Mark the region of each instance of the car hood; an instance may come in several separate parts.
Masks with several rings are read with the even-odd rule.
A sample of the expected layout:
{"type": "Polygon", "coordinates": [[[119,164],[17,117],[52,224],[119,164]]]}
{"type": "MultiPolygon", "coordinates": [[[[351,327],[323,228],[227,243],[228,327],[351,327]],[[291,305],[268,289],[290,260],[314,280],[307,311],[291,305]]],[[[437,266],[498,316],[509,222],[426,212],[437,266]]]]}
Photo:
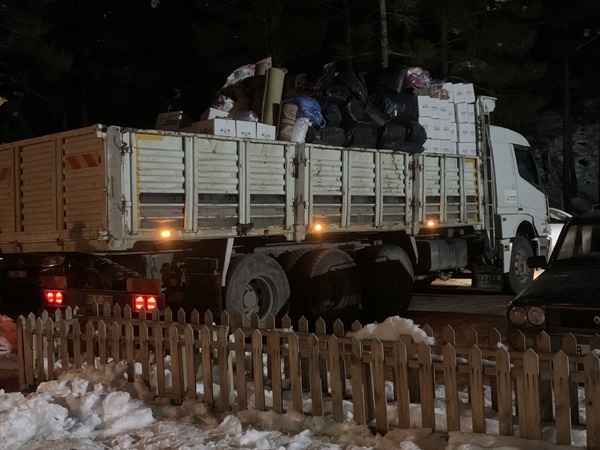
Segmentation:
{"type": "Polygon", "coordinates": [[[556,261],[527,288],[515,298],[514,303],[519,304],[557,304],[580,305],[600,305],[600,265],[598,260],[589,261],[578,264],[571,264],[566,261],[556,261]]]}

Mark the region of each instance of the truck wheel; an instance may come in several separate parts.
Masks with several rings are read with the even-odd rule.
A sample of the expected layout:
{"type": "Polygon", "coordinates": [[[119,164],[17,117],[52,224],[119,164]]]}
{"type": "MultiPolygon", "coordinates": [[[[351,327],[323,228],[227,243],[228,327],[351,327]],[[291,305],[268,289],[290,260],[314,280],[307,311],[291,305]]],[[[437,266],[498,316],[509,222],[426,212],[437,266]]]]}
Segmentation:
{"type": "Polygon", "coordinates": [[[224,298],[226,311],[230,314],[230,320],[233,321],[235,312],[241,312],[245,322],[249,323],[252,314],[256,313],[259,318],[259,326],[265,326],[267,315],[273,314],[277,319],[288,313],[289,307],[290,287],[286,276],[280,265],[272,258],[264,255],[250,254],[233,258],[227,273],[224,298]]]}
{"type": "Polygon", "coordinates": [[[317,249],[304,254],[299,260],[292,275],[293,283],[292,282],[293,293],[292,310],[296,318],[304,314],[309,321],[321,318],[331,325],[338,318],[348,325],[356,318],[356,313],[360,303],[360,281],[356,264],[350,255],[339,249],[317,249]]]}
{"type": "Polygon", "coordinates": [[[387,317],[402,314],[407,310],[412,298],[414,283],[414,273],[411,261],[406,252],[396,245],[385,244],[364,249],[358,253],[357,258],[362,270],[362,298],[361,303],[369,318],[379,321],[383,320],[387,317]]]}
{"type": "Polygon", "coordinates": [[[296,264],[301,257],[305,254],[311,250],[309,249],[300,249],[292,251],[283,253],[277,259],[277,261],[284,271],[285,273],[289,275],[296,264]]]}
{"type": "Polygon", "coordinates": [[[517,236],[512,245],[511,258],[509,271],[505,276],[505,282],[504,282],[506,291],[511,294],[516,294],[531,284],[533,280],[534,271],[527,265],[527,258],[533,255],[533,251],[528,239],[522,236],[517,236]]]}

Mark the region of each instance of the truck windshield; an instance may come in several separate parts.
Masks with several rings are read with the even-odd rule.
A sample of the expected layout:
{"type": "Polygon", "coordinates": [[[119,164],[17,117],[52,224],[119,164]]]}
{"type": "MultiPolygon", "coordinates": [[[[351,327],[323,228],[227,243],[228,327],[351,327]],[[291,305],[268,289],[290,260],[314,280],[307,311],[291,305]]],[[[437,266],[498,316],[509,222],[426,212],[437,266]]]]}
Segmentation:
{"type": "Polygon", "coordinates": [[[600,223],[582,223],[569,226],[561,246],[556,253],[556,259],[559,260],[582,256],[586,256],[595,254],[600,256],[600,223]]]}
{"type": "Polygon", "coordinates": [[[528,182],[539,187],[539,179],[535,160],[533,155],[528,147],[515,144],[514,149],[519,175],[528,182]]]}

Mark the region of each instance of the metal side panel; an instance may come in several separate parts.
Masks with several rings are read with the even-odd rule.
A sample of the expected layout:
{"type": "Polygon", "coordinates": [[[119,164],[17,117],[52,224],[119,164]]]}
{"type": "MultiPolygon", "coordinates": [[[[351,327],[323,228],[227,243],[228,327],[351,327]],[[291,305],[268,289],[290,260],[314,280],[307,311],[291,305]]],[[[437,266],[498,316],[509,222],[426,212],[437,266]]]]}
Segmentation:
{"type": "Polygon", "coordinates": [[[19,203],[17,196],[18,177],[16,172],[18,147],[6,145],[0,148],[0,236],[16,232],[18,227],[17,218],[17,207],[19,203]]]}
{"type": "Polygon", "coordinates": [[[246,167],[243,163],[245,156],[245,146],[242,141],[195,137],[194,141],[195,163],[195,193],[191,193],[196,198],[197,206],[197,226],[199,231],[204,233],[219,229],[221,234],[227,234],[235,236],[238,223],[247,223],[246,167]]]}
{"type": "Polygon", "coordinates": [[[176,230],[183,229],[185,195],[184,148],[182,136],[156,133],[147,133],[138,131],[132,138],[136,166],[137,200],[135,212],[137,211],[137,226],[141,230],[155,230],[159,231],[166,228],[176,230]]]}
{"type": "Polygon", "coordinates": [[[318,223],[324,226],[326,230],[330,231],[342,225],[342,204],[343,200],[342,171],[342,158],[345,149],[339,148],[309,145],[306,147],[307,167],[305,181],[308,186],[308,196],[307,201],[309,213],[309,225],[318,223]]]}
{"type": "Polygon", "coordinates": [[[248,171],[247,177],[249,200],[248,210],[249,214],[249,220],[254,230],[266,232],[278,232],[287,229],[293,225],[292,205],[294,189],[292,173],[293,173],[293,159],[295,155],[295,146],[278,143],[271,143],[263,141],[246,141],[246,154],[248,171]]]}
{"type": "Polygon", "coordinates": [[[418,198],[420,207],[418,213],[419,222],[423,223],[432,220],[441,226],[478,225],[481,221],[479,204],[481,200],[480,196],[478,167],[476,158],[448,155],[436,155],[424,154],[418,157],[418,166],[421,172],[418,187],[415,194],[418,198]]]}
{"type": "Polygon", "coordinates": [[[102,250],[107,244],[98,240],[99,232],[106,227],[104,153],[103,136],[99,126],[93,126],[16,142],[0,147],[0,197],[2,212],[0,222],[2,229],[1,239],[3,251],[83,251],[102,250]]]}
{"type": "Polygon", "coordinates": [[[380,150],[378,153],[380,160],[380,195],[380,218],[378,222],[381,226],[390,227],[400,227],[409,226],[412,219],[412,186],[414,182],[411,170],[411,165],[413,156],[406,153],[396,152],[392,152],[380,150]]]}

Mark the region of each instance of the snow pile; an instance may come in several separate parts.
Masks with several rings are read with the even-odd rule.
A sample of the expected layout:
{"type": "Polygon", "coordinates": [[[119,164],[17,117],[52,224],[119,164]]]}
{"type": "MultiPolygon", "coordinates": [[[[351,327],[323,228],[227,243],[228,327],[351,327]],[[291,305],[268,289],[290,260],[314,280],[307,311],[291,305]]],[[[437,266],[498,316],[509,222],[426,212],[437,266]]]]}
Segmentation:
{"type": "Polygon", "coordinates": [[[378,339],[384,341],[396,341],[403,335],[410,335],[415,343],[419,343],[424,342],[429,345],[435,345],[435,339],[429,336],[416,324],[411,319],[403,318],[399,316],[391,316],[386,318],[384,322],[380,324],[369,324],[365,326],[358,331],[353,333],[347,334],[360,340],[367,339],[378,339]]]}

